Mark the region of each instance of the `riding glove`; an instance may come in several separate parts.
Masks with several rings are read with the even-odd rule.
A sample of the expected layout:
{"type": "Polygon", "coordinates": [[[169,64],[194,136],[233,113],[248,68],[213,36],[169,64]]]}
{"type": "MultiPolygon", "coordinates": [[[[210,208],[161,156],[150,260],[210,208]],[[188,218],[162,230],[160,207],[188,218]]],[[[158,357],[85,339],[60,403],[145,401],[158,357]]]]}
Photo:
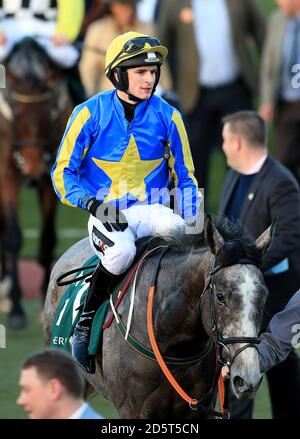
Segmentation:
{"type": "Polygon", "coordinates": [[[128,227],[128,223],[126,217],[119,208],[113,205],[105,204],[102,203],[94,197],[87,202],[86,209],[94,216],[101,221],[104,226],[109,232],[116,231],[124,231],[128,227]]]}

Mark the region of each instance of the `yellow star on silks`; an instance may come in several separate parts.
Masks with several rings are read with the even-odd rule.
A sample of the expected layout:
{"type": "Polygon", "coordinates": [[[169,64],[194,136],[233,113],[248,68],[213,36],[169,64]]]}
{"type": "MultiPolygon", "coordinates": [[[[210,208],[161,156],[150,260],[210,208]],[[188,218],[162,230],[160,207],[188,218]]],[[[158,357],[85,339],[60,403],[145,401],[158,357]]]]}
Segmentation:
{"type": "Polygon", "coordinates": [[[116,162],[109,161],[93,158],[94,163],[102,170],[106,173],[111,180],[110,193],[105,197],[104,201],[119,199],[129,193],[141,201],[144,201],[147,197],[144,179],[161,164],[164,159],[146,160],[142,160],[139,153],[136,142],[133,135],[131,135],[128,145],[120,161],[116,162]]]}

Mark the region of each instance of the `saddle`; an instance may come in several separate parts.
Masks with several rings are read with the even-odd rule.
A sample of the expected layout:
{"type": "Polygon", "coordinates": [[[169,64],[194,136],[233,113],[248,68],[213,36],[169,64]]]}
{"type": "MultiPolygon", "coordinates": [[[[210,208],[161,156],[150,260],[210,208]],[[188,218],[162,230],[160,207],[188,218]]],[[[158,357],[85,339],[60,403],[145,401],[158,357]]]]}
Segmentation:
{"type": "MultiPolygon", "coordinates": [[[[89,283],[84,279],[92,273],[84,274],[92,266],[96,267],[99,262],[99,258],[95,255],[84,263],[80,270],[76,269],[78,274],[74,279],[63,295],[56,311],[54,319],[50,343],[50,347],[71,351],[71,346],[70,342],[75,327],[80,317],[80,313],[82,309],[89,286],[89,283]]],[[[111,295],[113,300],[115,309],[119,306],[128,288],[139,263],[145,254],[162,243],[162,238],[154,237],[145,237],[136,241],[137,252],[134,260],[130,267],[123,273],[119,276],[114,276],[108,286],[107,293],[100,299],[101,303],[93,321],[90,340],[89,351],[91,355],[95,355],[98,351],[102,340],[102,331],[110,326],[114,318],[113,312],[108,312],[110,299],[111,295]]],[[[98,287],[96,282],[94,288],[98,287]]]]}
{"type": "MultiPolygon", "coordinates": [[[[136,255],[132,263],[125,272],[117,276],[112,276],[110,281],[107,286],[107,292],[100,297],[100,305],[107,300],[114,291],[124,289],[124,285],[126,285],[128,279],[128,284],[126,288],[127,289],[130,283],[131,278],[135,271],[135,269],[139,262],[146,253],[161,243],[162,239],[155,237],[145,237],[137,240],[136,243],[136,255]]],[[[96,293],[94,294],[97,295],[97,289],[100,283],[95,282],[92,286],[93,290],[92,293],[96,293]]],[[[101,283],[101,275],[99,281],[101,283]]]]}

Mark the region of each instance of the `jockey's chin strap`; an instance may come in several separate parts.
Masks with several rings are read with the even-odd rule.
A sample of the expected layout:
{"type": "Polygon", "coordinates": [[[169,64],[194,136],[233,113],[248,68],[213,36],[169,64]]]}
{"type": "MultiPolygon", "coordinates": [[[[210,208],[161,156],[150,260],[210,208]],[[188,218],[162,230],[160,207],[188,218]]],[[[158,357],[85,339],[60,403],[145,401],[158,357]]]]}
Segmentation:
{"type": "MultiPolygon", "coordinates": [[[[149,293],[147,311],[147,324],[150,343],[155,356],[158,363],[166,377],[172,386],[176,391],[189,405],[192,410],[199,410],[208,415],[224,419],[229,419],[229,412],[226,407],[226,400],[228,400],[229,380],[227,380],[228,383],[225,382],[225,392],[223,383],[223,387],[219,380],[220,404],[223,411],[218,412],[205,406],[201,403],[207,396],[207,394],[200,400],[190,397],[181,387],[176,380],[163,359],[156,341],[153,326],[153,301],[157,278],[161,261],[166,252],[167,252],[169,248],[167,245],[161,252],[158,257],[154,271],[150,288],[149,293]]],[[[213,390],[216,384],[215,380],[217,373],[214,378],[213,386],[213,390]]]]}

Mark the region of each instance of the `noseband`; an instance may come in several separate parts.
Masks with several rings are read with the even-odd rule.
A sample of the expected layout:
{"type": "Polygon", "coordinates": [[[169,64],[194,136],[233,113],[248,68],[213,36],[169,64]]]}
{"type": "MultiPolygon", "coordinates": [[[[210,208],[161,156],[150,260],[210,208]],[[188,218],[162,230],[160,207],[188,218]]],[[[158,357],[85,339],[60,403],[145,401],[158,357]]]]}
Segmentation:
{"type": "MultiPolygon", "coordinates": [[[[22,171],[23,162],[23,158],[20,152],[20,148],[27,147],[36,148],[38,147],[44,149],[45,151],[43,155],[43,161],[47,170],[51,168],[55,160],[55,153],[52,151],[53,147],[53,143],[50,139],[46,138],[36,139],[22,140],[18,138],[14,138],[13,145],[14,153],[14,157],[17,168],[22,171]]],[[[51,101],[52,96],[49,90],[35,95],[22,94],[15,91],[11,89],[11,93],[7,93],[6,97],[11,106],[13,114],[15,114],[15,103],[28,104],[38,104],[51,101]]]]}
{"type": "MultiPolygon", "coordinates": [[[[209,279],[206,287],[201,297],[200,304],[201,305],[205,295],[209,294],[210,313],[212,337],[214,340],[215,344],[218,348],[217,357],[217,361],[220,366],[225,366],[231,367],[234,361],[241,352],[250,347],[258,350],[257,346],[260,342],[259,337],[230,337],[224,338],[219,330],[217,322],[215,302],[216,298],[216,287],[214,279],[214,275],[226,266],[224,265],[216,265],[216,259],[215,259],[211,270],[209,274],[209,279]],[[245,343],[245,345],[238,349],[236,351],[232,356],[227,346],[228,344],[245,343]]],[[[251,258],[243,257],[237,261],[236,264],[247,265],[245,264],[258,266],[258,263],[251,258]]]]}

